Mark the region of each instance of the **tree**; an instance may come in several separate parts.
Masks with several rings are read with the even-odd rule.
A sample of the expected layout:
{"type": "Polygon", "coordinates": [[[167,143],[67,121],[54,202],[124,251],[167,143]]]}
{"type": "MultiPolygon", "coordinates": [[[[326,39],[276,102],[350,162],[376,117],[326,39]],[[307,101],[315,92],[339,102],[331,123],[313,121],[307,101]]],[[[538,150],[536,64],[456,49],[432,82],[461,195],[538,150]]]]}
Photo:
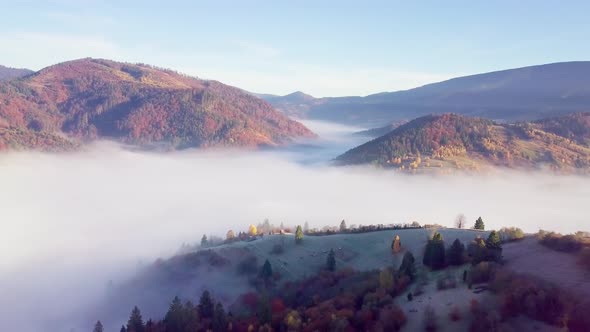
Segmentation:
{"type": "Polygon", "coordinates": [[[127,330],[125,326],[123,325],[122,324],[120,331],[121,332],[127,332],[127,330]]]}
{"type": "Polygon", "coordinates": [[[198,310],[199,316],[201,319],[206,318],[211,318],[213,317],[214,309],[214,305],[210,294],[209,291],[205,290],[202,294],[199,301],[198,310]]]}
{"type": "Polygon", "coordinates": [[[297,244],[301,244],[303,240],[303,236],[304,236],[302,229],[300,225],[298,225],[296,229],[295,236],[295,241],[297,244]]]}
{"type": "Polygon", "coordinates": [[[463,264],[464,260],[464,255],[465,247],[463,243],[458,239],[456,239],[452,244],[448,252],[447,258],[450,265],[459,265],[463,264]]]}
{"type": "Polygon", "coordinates": [[[127,325],[126,331],[129,332],[144,332],[145,325],[144,324],[141,313],[138,307],[136,306],[135,306],[132,311],[129,318],[127,325]]]}
{"type": "Polygon", "coordinates": [[[438,269],[444,267],[445,263],[445,248],[443,238],[440,233],[436,232],[431,239],[427,243],[423,259],[423,264],[433,269],[438,269]]]}
{"type": "Polygon", "coordinates": [[[470,256],[472,265],[475,265],[487,259],[487,251],[486,247],[485,242],[481,237],[476,237],[473,242],[469,244],[467,248],[468,255],[470,256]]]}
{"type": "Polygon", "coordinates": [[[486,241],[486,248],[491,249],[500,249],[502,248],[501,243],[501,241],[498,233],[494,230],[495,231],[491,231],[486,241]]]}
{"type": "Polygon", "coordinates": [[[235,239],[235,234],[233,230],[229,230],[226,235],[226,239],[227,241],[231,241],[235,239]]]}
{"type": "Polygon", "coordinates": [[[395,254],[400,252],[401,250],[401,243],[399,235],[395,235],[391,245],[392,253],[395,254]]]}
{"type": "Polygon", "coordinates": [[[271,265],[268,259],[266,259],[261,269],[260,273],[260,277],[266,282],[268,282],[272,276],[273,274],[271,265]]]}
{"type": "Polygon", "coordinates": [[[202,239],[201,240],[201,247],[206,247],[208,244],[208,240],[206,235],[203,235],[202,239]]]}
{"type": "Polygon", "coordinates": [[[379,275],[379,284],[381,288],[386,290],[388,291],[392,289],[393,285],[393,276],[391,270],[388,268],[384,268],[386,269],[382,269],[379,275]]]}
{"type": "Polygon", "coordinates": [[[485,230],[485,226],[483,221],[481,217],[481,216],[475,221],[474,228],[474,229],[481,230],[485,230]]]}
{"type": "Polygon", "coordinates": [[[307,221],[304,224],[303,229],[304,233],[308,233],[309,231],[309,225],[307,221]]]}
{"type": "Polygon", "coordinates": [[[345,220],[343,219],[340,224],[340,232],[346,232],[347,228],[345,220]]]}
{"type": "Polygon", "coordinates": [[[173,331],[184,331],[184,308],[178,296],[175,296],[172,302],[169,307],[168,311],[165,316],[164,321],[165,327],[166,325],[166,330],[173,331]]]}
{"type": "Polygon", "coordinates": [[[485,243],[486,251],[487,251],[486,256],[486,260],[494,261],[499,262],[502,256],[502,247],[501,240],[499,234],[495,231],[491,231],[485,243]]]}
{"type": "Polygon", "coordinates": [[[326,264],[327,270],[332,271],[336,270],[335,269],[336,263],[335,257],[335,253],[333,249],[332,248],[328,254],[326,264]]]}
{"type": "Polygon", "coordinates": [[[255,225],[252,224],[249,226],[248,233],[250,236],[256,236],[257,234],[257,229],[255,225]]]}
{"type": "Polygon", "coordinates": [[[272,311],[269,299],[267,295],[263,294],[258,302],[257,313],[257,318],[261,325],[263,325],[271,322],[272,316],[272,311]]]}
{"type": "Polygon", "coordinates": [[[101,320],[97,321],[94,327],[93,332],[104,332],[103,326],[101,322],[99,321],[101,320]]]}
{"type": "Polygon", "coordinates": [[[410,251],[406,251],[403,257],[402,262],[398,270],[398,274],[407,276],[410,280],[414,280],[416,276],[416,274],[415,259],[413,255],[410,251]]]}
{"type": "Polygon", "coordinates": [[[217,303],[215,307],[213,318],[213,331],[216,332],[222,332],[227,331],[227,318],[222,304],[221,303],[217,303]]]}
{"type": "Polygon", "coordinates": [[[464,215],[462,214],[460,214],[456,217],[455,222],[455,227],[461,229],[465,227],[465,223],[466,219],[464,215]]]}

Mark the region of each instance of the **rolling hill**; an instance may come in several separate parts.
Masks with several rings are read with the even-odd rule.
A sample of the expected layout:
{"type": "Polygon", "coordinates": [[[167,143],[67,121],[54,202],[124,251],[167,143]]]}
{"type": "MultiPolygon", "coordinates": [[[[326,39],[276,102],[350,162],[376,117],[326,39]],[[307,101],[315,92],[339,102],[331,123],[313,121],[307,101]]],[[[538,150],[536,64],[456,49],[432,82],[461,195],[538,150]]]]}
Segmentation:
{"type": "Polygon", "coordinates": [[[526,67],[455,78],[404,91],[382,93],[361,97],[315,98],[311,99],[291,101],[290,95],[282,97],[269,97],[267,100],[280,109],[290,114],[299,114],[306,118],[332,121],[349,124],[379,126],[396,121],[431,114],[455,113],[504,121],[528,121],[575,112],[582,112],[590,110],[590,61],[556,63],[526,67]]]}
{"type": "Polygon", "coordinates": [[[13,68],[0,65],[0,82],[10,80],[16,78],[22,77],[33,73],[33,71],[28,69],[17,68],[13,68]]]}
{"type": "Polygon", "coordinates": [[[418,118],[407,123],[382,136],[348,151],[335,160],[340,164],[377,164],[383,166],[402,169],[429,169],[452,168],[477,169],[483,166],[499,166],[519,168],[533,168],[548,166],[555,169],[567,170],[590,169],[590,140],[588,131],[590,127],[590,113],[577,113],[560,117],[528,122],[520,122],[512,124],[502,124],[487,119],[467,117],[455,114],[431,115],[418,118]]]}
{"type": "MultiPolygon", "coordinates": [[[[0,135],[0,146],[12,148],[60,149],[58,137],[74,142],[83,142],[99,139],[109,139],[145,147],[179,148],[224,146],[237,147],[254,147],[264,145],[279,145],[300,137],[314,137],[313,133],[300,123],[289,119],[266,102],[240,90],[215,81],[203,80],[183,75],[173,71],[140,64],[130,64],[98,59],[87,58],[58,64],[22,78],[0,83],[0,127],[5,132],[21,131],[19,135],[0,135]],[[48,147],[44,144],[45,140],[34,138],[40,135],[54,138],[48,147]]],[[[69,142],[60,147],[66,149],[70,147],[69,142]]]]}

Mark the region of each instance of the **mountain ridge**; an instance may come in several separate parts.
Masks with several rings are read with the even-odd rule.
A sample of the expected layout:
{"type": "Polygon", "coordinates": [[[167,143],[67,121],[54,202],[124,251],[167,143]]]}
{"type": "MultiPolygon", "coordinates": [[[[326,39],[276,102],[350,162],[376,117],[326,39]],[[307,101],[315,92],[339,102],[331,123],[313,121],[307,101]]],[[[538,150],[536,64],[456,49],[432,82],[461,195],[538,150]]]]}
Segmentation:
{"type": "MultiPolygon", "coordinates": [[[[266,102],[239,89],[211,80],[202,80],[169,70],[143,64],[131,64],[102,59],[85,58],[52,65],[20,79],[0,83],[0,127],[15,128],[26,131],[64,134],[71,139],[83,142],[98,139],[108,139],[146,147],[162,146],[166,148],[211,147],[215,146],[252,147],[264,145],[280,145],[301,137],[315,137],[313,133],[300,123],[289,119],[266,102]]],[[[41,146],[21,145],[18,141],[6,141],[1,145],[17,148],[45,148],[41,146]]]]}
{"type": "Polygon", "coordinates": [[[537,168],[546,165],[552,168],[570,171],[578,169],[590,170],[590,112],[573,114],[531,122],[519,122],[507,124],[498,123],[488,119],[467,117],[453,113],[429,115],[418,118],[400,126],[386,134],[354,148],[336,158],[337,163],[343,165],[374,164],[390,168],[417,170],[444,168],[470,169],[475,170],[489,166],[497,166],[513,168],[537,168]]]}

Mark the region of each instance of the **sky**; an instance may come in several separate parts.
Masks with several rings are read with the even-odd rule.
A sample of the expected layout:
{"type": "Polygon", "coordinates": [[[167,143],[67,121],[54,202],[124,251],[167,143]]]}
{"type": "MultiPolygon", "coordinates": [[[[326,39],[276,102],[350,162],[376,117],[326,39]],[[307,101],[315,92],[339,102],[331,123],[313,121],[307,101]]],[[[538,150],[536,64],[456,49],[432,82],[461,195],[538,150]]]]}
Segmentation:
{"type": "Polygon", "coordinates": [[[318,97],[329,96],[362,95],[406,89],[458,76],[552,62],[586,60],[590,50],[588,41],[590,2],[584,1],[328,1],[149,1],[95,1],[91,0],[15,1],[0,0],[0,64],[37,70],[55,63],[84,57],[107,58],[121,61],[146,63],[174,69],[202,78],[218,80],[257,93],[285,94],[300,90],[318,97]]]}

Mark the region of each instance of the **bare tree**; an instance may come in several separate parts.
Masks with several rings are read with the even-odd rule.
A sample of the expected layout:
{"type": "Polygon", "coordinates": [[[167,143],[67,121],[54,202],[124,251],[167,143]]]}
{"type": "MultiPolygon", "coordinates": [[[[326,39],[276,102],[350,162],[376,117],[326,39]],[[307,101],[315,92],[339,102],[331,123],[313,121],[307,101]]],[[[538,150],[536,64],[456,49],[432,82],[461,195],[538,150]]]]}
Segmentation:
{"type": "Polygon", "coordinates": [[[465,214],[460,214],[456,217],[455,222],[455,227],[461,229],[465,227],[466,219],[464,215],[465,214]]]}

